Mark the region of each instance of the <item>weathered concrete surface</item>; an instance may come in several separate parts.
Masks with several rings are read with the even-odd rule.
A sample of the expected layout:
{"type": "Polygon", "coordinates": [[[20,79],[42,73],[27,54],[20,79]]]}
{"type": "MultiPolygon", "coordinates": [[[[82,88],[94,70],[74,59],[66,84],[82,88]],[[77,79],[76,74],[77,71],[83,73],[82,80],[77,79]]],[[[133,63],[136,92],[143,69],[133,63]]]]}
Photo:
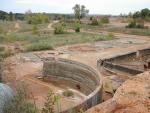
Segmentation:
{"type": "Polygon", "coordinates": [[[126,75],[131,75],[133,76],[137,74],[143,73],[145,70],[148,70],[148,66],[147,69],[144,68],[144,65],[146,65],[146,67],[149,61],[150,51],[150,47],[147,48],[141,49],[140,49],[136,51],[128,52],[130,53],[120,55],[120,54],[116,56],[111,58],[107,58],[98,60],[98,68],[100,71],[104,70],[113,72],[122,74],[124,73],[126,75]]]}
{"type": "Polygon", "coordinates": [[[119,87],[115,94],[113,98],[107,101],[92,108],[87,111],[86,113],[150,113],[150,72],[147,72],[140,74],[133,78],[126,81],[126,83],[125,81],[121,87],[119,87]]]}
{"type": "Polygon", "coordinates": [[[83,64],[75,61],[59,58],[60,59],[50,58],[46,58],[48,59],[44,59],[43,71],[43,75],[46,77],[52,78],[56,80],[61,79],[59,80],[68,82],[68,86],[69,86],[77,90],[78,90],[84,94],[87,95],[87,99],[86,97],[81,103],[77,105],[72,107],[69,109],[65,111],[62,112],[65,113],[69,113],[70,109],[71,111],[75,111],[79,109],[83,106],[87,109],[100,103],[101,101],[102,103],[102,89],[101,84],[102,84],[100,80],[101,79],[97,72],[89,66],[83,64]]]}

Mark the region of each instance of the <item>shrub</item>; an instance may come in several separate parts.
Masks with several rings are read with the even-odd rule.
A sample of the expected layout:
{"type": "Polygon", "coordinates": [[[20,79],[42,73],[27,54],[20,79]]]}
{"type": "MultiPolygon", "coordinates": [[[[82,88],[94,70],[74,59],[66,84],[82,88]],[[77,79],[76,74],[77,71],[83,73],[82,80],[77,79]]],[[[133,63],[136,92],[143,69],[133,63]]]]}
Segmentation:
{"type": "Polygon", "coordinates": [[[125,27],[130,28],[135,28],[136,26],[136,22],[137,21],[134,20],[130,21],[130,23],[125,27]]]}
{"type": "Polygon", "coordinates": [[[75,24],[75,32],[80,32],[80,28],[81,26],[79,21],[78,20],[75,24]]]}
{"type": "Polygon", "coordinates": [[[55,112],[54,108],[56,104],[59,100],[59,96],[56,95],[51,91],[50,90],[47,96],[46,101],[44,105],[44,108],[42,109],[42,113],[55,113],[55,112]]]}
{"type": "Polygon", "coordinates": [[[39,33],[38,29],[36,25],[34,25],[32,29],[32,34],[39,34],[39,33]]]}
{"type": "Polygon", "coordinates": [[[141,19],[137,19],[137,23],[136,27],[139,28],[145,28],[144,25],[144,21],[141,19]]]}
{"type": "Polygon", "coordinates": [[[63,92],[63,95],[67,97],[70,97],[74,95],[72,91],[68,90],[67,90],[63,92]]]}
{"type": "Polygon", "coordinates": [[[6,34],[7,33],[6,29],[4,29],[1,25],[0,28],[0,34],[6,34]]]}
{"type": "Polygon", "coordinates": [[[93,17],[91,23],[91,25],[99,25],[99,23],[97,19],[93,17]]]}
{"type": "Polygon", "coordinates": [[[3,43],[5,40],[5,35],[0,35],[0,43],[3,43]]]}
{"type": "Polygon", "coordinates": [[[109,18],[105,16],[106,17],[102,17],[100,20],[101,23],[109,23],[109,18]]]}
{"type": "Polygon", "coordinates": [[[45,41],[40,41],[42,42],[32,43],[26,47],[26,50],[29,51],[35,51],[46,50],[50,50],[48,49],[52,50],[53,48],[53,47],[50,43],[45,41]]]}
{"type": "Polygon", "coordinates": [[[26,15],[26,19],[28,24],[35,24],[33,25],[37,24],[48,23],[49,22],[49,18],[46,14],[42,13],[44,14],[39,13],[37,14],[28,14],[26,15]]]}
{"type": "Polygon", "coordinates": [[[130,21],[130,23],[125,27],[130,28],[146,28],[144,26],[144,22],[140,20],[138,20],[138,21],[134,19],[135,20],[130,21]]]}
{"type": "Polygon", "coordinates": [[[112,39],[115,37],[113,33],[108,33],[108,37],[110,37],[112,39]]]}
{"type": "Polygon", "coordinates": [[[62,23],[58,23],[55,27],[54,32],[54,34],[63,34],[64,32],[64,27],[62,23]]]}

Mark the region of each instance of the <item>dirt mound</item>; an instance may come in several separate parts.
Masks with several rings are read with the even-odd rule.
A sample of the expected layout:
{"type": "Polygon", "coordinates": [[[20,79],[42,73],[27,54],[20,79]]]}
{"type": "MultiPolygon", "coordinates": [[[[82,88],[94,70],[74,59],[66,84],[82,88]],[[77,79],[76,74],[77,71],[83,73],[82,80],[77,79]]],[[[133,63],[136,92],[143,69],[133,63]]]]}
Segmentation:
{"type": "Polygon", "coordinates": [[[150,76],[150,72],[146,72],[144,73],[139,75],[134,78],[128,80],[124,83],[123,84],[116,92],[113,98],[88,110],[86,113],[150,113],[150,76]]]}

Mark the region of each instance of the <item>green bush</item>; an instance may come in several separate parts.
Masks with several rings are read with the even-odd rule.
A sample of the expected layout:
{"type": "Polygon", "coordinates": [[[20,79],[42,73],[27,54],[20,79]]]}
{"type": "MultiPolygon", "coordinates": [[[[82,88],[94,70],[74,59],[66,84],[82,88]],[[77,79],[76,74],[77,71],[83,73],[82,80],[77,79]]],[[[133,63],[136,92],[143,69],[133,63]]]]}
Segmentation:
{"type": "Polygon", "coordinates": [[[75,95],[74,94],[72,91],[68,90],[67,90],[63,92],[63,95],[67,97],[71,97],[75,95]]]}
{"type": "Polygon", "coordinates": [[[75,32],[80,32],[80,28],[81,26],[79,21],[78,20],[75,24],[75,32]]]}
{"type": "Polygon", "coordinates": [[[99,23],[97,19],[93,17],[91,23],[91,25],[99,25],[99,23]]]}
{"type": "Polygon", "coordinates": [[[64,27],[62,23],[58,23],[55,27],[54,32],[54,34],[63,34],[64,32],[64,27]]]}
{"type": "Polygon", "coordinates": [[[129,28],[135,28],[136,26],[136,22],[137,21],[133,20],[130,22],[129,23],[126,27],[129,28]]]}
{"type": "Polygon", "coordinates": [[[26,51],[34,51],[47,50],[53,50],[53,46],[49,43],[51,42],[42,41],[40,42],[38,42],[32,43],[26,47],[26,51]]]}
{"type": "Polygon", "coordinates": [[[126,27],[129,28],[146,28],[144,26],[144,22],[140,20],[138,20],[138,21],[134,19],[135,20],[133,20],[130,22],[129,23],[126,27]]]}
{"type": "Polygon", "coordinates": [[[108,33],[108,37],[112,38],[113,39],[115,37],[113,33],[108,33]]]}
{"type": "Polygon", "coordinates": [[[59,102],[60,98],[59,96],[55,95],[55,93],[52,93],[54,92],[50,90],[47,96],[46,101],[44,104],[44,108],[42,109],[42,113],[55,113],[55,110],[54,109],[56,104],[59,102]]]}
{"type": "Polygon", "coordinates": [[[32,34],[39,34],[39,33],[38,29],[36,25],[34,25],[32,29],[32,34]]]}
{"type": "Polygon", "coordinates": [[[48,23],[49,22],[49,18],[46,14],[42,13],[44,14],[38,13],[36,14],[28,14],[26,15],[26,19],[28,24],[35,24],[33,25],[37,24],[48,23]]]}
{"type": "Polygon", "coordinates": [[[106,15],[104,18],[103,16],[100,20],[101,23],[109,23],[109,19],[106,15]]]}

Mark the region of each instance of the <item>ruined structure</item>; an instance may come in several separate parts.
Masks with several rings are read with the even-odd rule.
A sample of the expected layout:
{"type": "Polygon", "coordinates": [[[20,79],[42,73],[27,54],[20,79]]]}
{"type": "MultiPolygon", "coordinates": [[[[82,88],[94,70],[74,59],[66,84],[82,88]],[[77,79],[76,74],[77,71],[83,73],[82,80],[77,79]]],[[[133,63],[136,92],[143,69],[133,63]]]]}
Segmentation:
{"type": "Polygon", "coordinates": [[[81,63],[74,61],[64,59],[58,58],[60,59],[50,58],[46,58],[44,61],[43,71],[43,75],[52,79],[52,78],[58,80],[58,79],[64,81],[69,85],[67,86],[72,86],[72,88],[77,90],[81,92],[87,96],[81,103],[65,111],[61,111],[64,113],[71,111],[69,110],[74,111],[78,110],[83,107],[87,109],[100,103],[101,101],[101,93],[102,95],[101,88],[101,82],[100,77],[96,71],[90,67],[81,63]]]}
{"type": "Polygon", "coordinates": [[[134,52],[120,54],[112,57],[98,60],[97,65],[100,72],[105,75],[115,75],[120,77],[127,76],[131,79],[126,80],[117,90],[112,98],[88,110],[86,113],[149,113],[150,111],[150,85],[150,80],[149,78],[150,74],[149,69],[150,71],[150,58],[149,60],[150,53],[150,49],[149,47],[147,48],[141,49],[137,51],[132,51],[134,52]]]}
{"type": "Polygon", "coordinates": [[[150,48],[146,48],[144,49],[140,49],[142,50],[135,51],[128,53],[126,53],[114,56],[114,57],[103,59],[101,59],[97,61],[98,67],[99,70],[105,74],[111,73],[115,74],[126,75],[130,75],[128,76],[132,75],[133,76],[137,74],[143,73],[145,71],[150,70],[150,48]]]}

